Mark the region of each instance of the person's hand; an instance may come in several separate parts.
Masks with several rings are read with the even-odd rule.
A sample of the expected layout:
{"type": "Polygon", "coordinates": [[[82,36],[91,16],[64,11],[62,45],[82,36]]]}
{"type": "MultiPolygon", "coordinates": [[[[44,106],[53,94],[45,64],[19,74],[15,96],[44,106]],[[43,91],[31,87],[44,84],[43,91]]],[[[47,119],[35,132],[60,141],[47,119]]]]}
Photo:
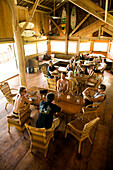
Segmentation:
{"type": "Polygon", "coordinates": [[[27,94],[25,95],[28,99],[29,98],[32,96],[27,94]]]}

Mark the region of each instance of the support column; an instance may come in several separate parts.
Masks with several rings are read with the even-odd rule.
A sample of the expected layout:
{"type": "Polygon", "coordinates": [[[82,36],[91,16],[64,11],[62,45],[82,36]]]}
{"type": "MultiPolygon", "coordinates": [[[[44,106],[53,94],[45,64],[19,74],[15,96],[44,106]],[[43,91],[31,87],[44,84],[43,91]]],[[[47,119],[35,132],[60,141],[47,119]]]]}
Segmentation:
{"type": "Polygon", "coordinates": [[[69,32],[69,2],[67,2],[66,7],[66,29],[65,42],[65,53],[67,56],[68,52],[68,46],[69,32]]]}
{"type": "Polygon", "coordinates": [[[27,86],[26,82],[26,78],[25,65],[25,58],[24,47],[22,39],[20,32],[20,28],[17,20],[16,11],[14,0],[6,0],[7,3],[9,7],[11,12],[12,22],[13,30],[14,38],[16,46],[16,52],[18,59],[19,76],[20,85],[23,86],[27,86]]]}

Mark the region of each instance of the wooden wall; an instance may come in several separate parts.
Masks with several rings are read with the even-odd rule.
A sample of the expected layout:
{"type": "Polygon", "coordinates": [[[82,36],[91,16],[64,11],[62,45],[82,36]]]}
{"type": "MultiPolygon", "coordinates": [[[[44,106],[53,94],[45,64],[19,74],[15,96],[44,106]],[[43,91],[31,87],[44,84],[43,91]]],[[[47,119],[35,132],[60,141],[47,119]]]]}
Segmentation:
{"type": "MultiPolygon", "coordinates": [[[[0,39],[4,39],[13,38],[13,31],[11,19],[10,10],[8,6],[4,0],[0,0],[1,4],[0,2],[0,39]]],[[[47,16],[46,18],[46,15],[41,13],[35,12],[35,14],[31,22],[33,22],[35,25],[33,29],[35,31],[36,35],[36,36],[40,36],[39,35],[41,31],[40,23],[42,22],[42,26],[44,30],[45,34],[47,34],[49,29],[49,20],[47,16]]],[[[26,21],[26,20],[28,16],[28,9],[27,9],[23,7],[17,7],[17,18],[18,22],[26,21]]]]}
{"type": "Polygon", "coordinates": [[[4,0],[0,0],[0,39],[6,39],[14,37],[13,36],[12,24],[11,19],[10,11],[8,6],[4,0]]]}

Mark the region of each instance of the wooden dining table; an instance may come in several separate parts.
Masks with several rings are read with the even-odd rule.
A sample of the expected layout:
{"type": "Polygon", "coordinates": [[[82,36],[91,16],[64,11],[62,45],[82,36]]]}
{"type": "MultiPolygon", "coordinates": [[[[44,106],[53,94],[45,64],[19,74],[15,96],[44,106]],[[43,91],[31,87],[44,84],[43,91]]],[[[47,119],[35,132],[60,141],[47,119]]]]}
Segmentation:
{"type": "Polygon", "coordinates": [[[70,121],[72,120],[73,116],[77,115],[76,114],[81,112],[83,104],[83,101],[82,96],[77,95],[75,96],[76,95],[67,94],[63,94],[56,91],[53,91],[49,90],[45,89],[46,91],[47,90],[47,93],[44,93],[40,94],[40,91],[44,90],[44,89],[45,88],[42,88],[34,86],[35,87],[32,87],[27,90],[29,95],[31,95],[32,103],[32,104],[37,105],[39,105],[42,100],[46,101],[46,94],[49,92],[53,92],[55,95],[54,103],[58,105],[58,106],[62,108],[62,113],[64,114],[65,118],[65,125],[70,121]]]}

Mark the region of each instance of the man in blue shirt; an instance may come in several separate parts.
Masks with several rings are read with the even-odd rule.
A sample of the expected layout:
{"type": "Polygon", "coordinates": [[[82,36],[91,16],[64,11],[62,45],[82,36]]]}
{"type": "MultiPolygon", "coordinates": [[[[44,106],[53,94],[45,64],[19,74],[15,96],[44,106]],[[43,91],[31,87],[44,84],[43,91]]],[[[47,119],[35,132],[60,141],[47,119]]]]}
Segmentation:
{"type": "Polygon", "coordinates": [[[52,93],[48,93],[46,97],[46,103],[45,101],[41,101],[40,103],[39,110],[39,115],[38,119],[36,123],[36,127],[39,128],[45,128],[49,130],[55,130],[56,127],[59,126],[60,122],[60,119],[59,118],[53,119],[53,114],[61,111],[61,108],[55,104],[52,103],[54,99],[54,94],[52,93]]]}
{"type": "Polygon", "coordinates": [[[49,65],[47,69],[47,74],[50,78],[54,78],[55,77],[50,74],[53,74],[51,73],[58,70],[54,67],[54,66],[51,60],[49,61],[49,65]]]}

